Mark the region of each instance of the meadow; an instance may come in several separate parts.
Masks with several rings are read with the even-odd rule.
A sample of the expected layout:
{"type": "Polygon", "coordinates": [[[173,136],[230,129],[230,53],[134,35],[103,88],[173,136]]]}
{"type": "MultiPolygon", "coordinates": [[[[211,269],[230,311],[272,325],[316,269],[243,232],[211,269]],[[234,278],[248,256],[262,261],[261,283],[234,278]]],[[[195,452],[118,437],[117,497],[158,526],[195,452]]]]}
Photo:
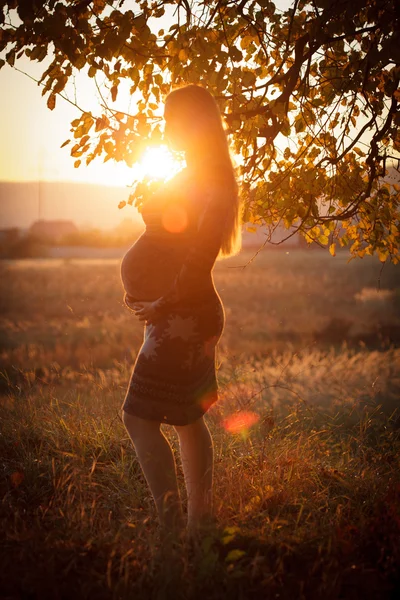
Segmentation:
{"type": "MultiPolygon", "coordinates": [[[[3,598],[88,598],[201,598],[358,599],[394,599],[400,588],[400,268],[371,257],[350,261],[343,251],[333,257],[321,250],[289,250],[261,251],[255,258],[252,250],[215,264],[214,281],[225,306],[226,326],[216,353],[220,399],[206,415],[215,445],[215,510],[218,526],[206,536],[197,552],[183,546],[165,549],[160,543],[154,505],[121,418],[120,410],[134,360],[143,340],[143,326],[124,305],[118,260],[53,259],[2,261],[0,265],[1,312],[0,401],[1,504],[0,583],[3,598]]],[[[185,491],[176,435],[172,427],[161,425],[176,454],[181,497],[185,504],[185,491]]]]}

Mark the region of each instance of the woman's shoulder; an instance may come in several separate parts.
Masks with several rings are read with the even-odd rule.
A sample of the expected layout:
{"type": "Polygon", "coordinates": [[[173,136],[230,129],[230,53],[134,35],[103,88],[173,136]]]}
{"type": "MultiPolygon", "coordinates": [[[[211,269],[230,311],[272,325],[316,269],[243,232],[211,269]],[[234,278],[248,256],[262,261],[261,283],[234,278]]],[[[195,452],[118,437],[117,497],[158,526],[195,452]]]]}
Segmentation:
{"type": "Polygon", "coordinates": [[[223,165],[214,165],[204,170],[185,168],[175,175],[166,183],[165,190],[177,199],[180,197],[184,200],[195,204],[199,203],[203,205],[207,198],[213,198],[220,199],[225,198],[229,199],[237,190],[237,186],[234,174],[233,169],[223,165]]]}

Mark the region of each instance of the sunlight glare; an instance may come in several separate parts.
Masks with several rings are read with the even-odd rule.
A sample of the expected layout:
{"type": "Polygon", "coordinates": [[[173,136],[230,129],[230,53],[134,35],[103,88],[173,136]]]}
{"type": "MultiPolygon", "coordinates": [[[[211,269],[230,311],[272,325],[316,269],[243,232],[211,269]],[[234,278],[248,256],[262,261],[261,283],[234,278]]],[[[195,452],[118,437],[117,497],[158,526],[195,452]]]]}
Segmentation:
{"type": "Polygon", "coordinates": [[[176,159],[167,146],[159,146],[157,147],[148,147],[145,151],[142,157],[136,166],[138,172],[137,174],[139,179],[143,179],[146,177],[153,179],[157,179],[168,180],[182,169],[182,162],[176,159]]]}

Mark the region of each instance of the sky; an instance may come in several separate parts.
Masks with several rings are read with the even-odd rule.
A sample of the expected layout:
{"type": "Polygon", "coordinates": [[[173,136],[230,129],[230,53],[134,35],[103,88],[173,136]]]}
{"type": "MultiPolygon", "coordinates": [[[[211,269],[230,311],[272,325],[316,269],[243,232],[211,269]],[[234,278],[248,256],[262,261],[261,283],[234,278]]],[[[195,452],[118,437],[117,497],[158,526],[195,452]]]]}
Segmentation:
{"type": "MultiPolygon", "coordinates": [[[[75,158],[69,156],[72,143],[61,149],[62,144],[71,137],[70,122],[82,115],[80,110],[57,94],[55,110],[51,111],[47,106],[48,94],[41,96],[42,87],[21,71],[38,80],[50,63],[51,57],[37,63],[24,56],[15,61],[15,69],[6,63],[0,71],[0,222],[0,227],[26,227],[38,217],[37,189],[42,190],[42,218],[47,219],[61,218],[74,220],[79,226],[84,223],[103,228],[116,225],[126,218],[140,219],[139,214],[134,206],[127,205],[123,211],[118,208],[119,202],[128,199],[132,184],[142,171],[135,167],[131,168],[121,162],[117,163],[111,160],[103,163],[104,157],[97,157],[87,166],[84,160],[78,169],[74,167],[75,158]],[[75,189],[78,196],[70,199],[71,187],[57,188],[46,186],[20,187],[10,188],[6,182],[40,182],[66,182],[103,185],[105,190],[98,193],[98,201],[96,206],[96,189],[84,186],[75,189]],[[53,199],[51,190],[65,189],[64,194],[55,193],[53,199]],[[15,189],[14,196],[10,197],[10,189],[15,189]]],[[[94,80],[87,77],[87,67],[75,75],[75,89],[71,80],[62,93],[74,101],[85,111],[91,111],[94,116],[101,115],[100,99],[94,80]]],[[[135,96],[129,96],[127,83],[121,82],[119,94],[116,102],[111,104],[114,109],[136,113],[135,96]]],[[[102,79],[98,78],[98,83],[107,102],[109,94],[102,85],[102,79]]]]}
{"type": "MultiPolygon", "coordinates": [[[[0,94],[1,139],[0,150],[0,180],[12,181],[53,180],[64,180],[103,184],[122,187],[132,182],[132,172],[126,165],[111,162],[103,163],[101,158],[79,168],[74,168],[74,158],[70,156],[70,146],[60,148],[63,142],[70,138],[70,122],[82,113],[58,95],[55,110],[50,111],[46,104],[47,96],[41,97],[41,87],[25,75],[6,64],[0,72],[0,84],[5,93],[0,94]]],[[[78,84],[78,102],[83,108],[96,106],[97,100],[96,96],[97,92],[92,81],[88,82],[82,74],[78,84]]],[[[27,58],[16,61],[16,67],[39,79],[46,66],[45,62],[37,64],[27,58]]]]}
{"type": "MultiPolygon", "coordinates": [[[[0,148],[0,181],[67,181],[84,182],[123,187],[132,183],[136,173],[123,164],[110,161],[103,163],[103,158],[96,158],[88,167],[84,163],[77,169],[73,166],[75,159],[70,156],[70,146],[60,149],[61,144],[70,137],[70,122],[81,115],[79,110],[57,95],[56,108],[51,112],[46,105],[48,94],[42,97],[41,87],[22,73],[6,64],[0,71],[0,84],[2,91],[0,95],[0,125],[1,129],[0,148]]],[[[99,98],[94,82],[86,76],[86,68],[76,75],[77,103],[85,110],[92,110],[93,114],[99,114],[98,102],[99,98]]],[[[16,60],[15,66],[38,80],[51,61],[46,57],[40,64],[24,56],[16,60]]],[[[129,108],[133,113],[135,109],[132,99],[129,107],[129,93],[120,99],[121,91],[113,107],[125,111],[129,108]]],[[[176,7],[170,6],[164,17],[155,21],[157,29],[163,27],[166,31],[172,22],[172,14],[176,7]]],[[[282,10],[291,4],[291,0],[278,0],[276,3],[282,10]]],[[[73,89],[69,81],[66,88],[72,99],[73,89]]]]}
{"type": "MultiPolygon", "coordinates": [[[[51,62],[51,57],[47,57],[40,63],[31,60],[25,55],[15,61],[15,69],[6,64],[0,71],[0,85],[3,92],[0,96],[0,124],[1,128],[0,151],[0,181],[62,181],[81,182],[123,187],[132,184],[137,173],[135,168],[130,168],[122,162],[118,163],[111,160],[103,164],[103,157],[97,157],[87,166],[83,159],[80,167],[74,168],[75,158],[70,156],[71,145],[59,148],[70,136],[70,122],[81,116],[81,111],[57,94],[55,110],[51,111],[47,106],[48,92],[44,97],[40,94],[43,88],[21,71],[38,80],[51,62]]],[[[87,76],[87,66],[80,71],[75,70],[75,88],[71,79],[62,93],[78,104],[84,111],[91,111],[95,117],[101,114],[101,100],[94,81],[87,76]]],[[[136,100],[140,98],[140,94],[129,95],[129,83],[121,81],[116,102],[109,102],[113,109],[131,113],[136,112],[136,100]]],[[[167,7],[166,15],[161,19],[156,19],[156,31],[162,27],[166,30],[170,27],[174,7],[167,7]]],[[[105,99],[109,101],[109,93],[102,84],[101,78],[97,76],[97,82],[105,99]]]]}

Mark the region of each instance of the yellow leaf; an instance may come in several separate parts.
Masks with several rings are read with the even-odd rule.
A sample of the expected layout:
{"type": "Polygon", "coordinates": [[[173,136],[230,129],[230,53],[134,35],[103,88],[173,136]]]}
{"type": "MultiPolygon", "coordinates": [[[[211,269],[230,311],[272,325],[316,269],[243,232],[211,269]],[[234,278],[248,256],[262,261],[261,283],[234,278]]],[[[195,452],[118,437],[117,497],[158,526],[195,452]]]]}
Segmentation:
{"type": "Polygon", "coordinates": [[[388,257],[388,251],[386,250],[377,249],[377,251],[378,257],[381,262],[386,262],[386,261],[388,257]]]}
{"type": "Polygon", "coordinates": [[[225,561],[228,562],[232,562],[237,560],[246,554],[246,552],[238,549],[234,549],[236,550],[231,550],[226,557],[225,561]]]}
{"type": "Polygon", "coordinates": [[[61,148],[65,147],[68,143],[69,144],[71,140],[69,139],[65,141],[60,147],[61,148]]]}
{"type": "Polygon", "coordinates": [[[82,136],[83,134],[83,123],[82,125],[78,125],[80,126],[76,128],[74,132],[74,138],[78,138],[82,136]]]}
{"type": "Polygon", "coordinates": [[[80,166],[81,162],[80,158],[79,160],[75,161],[74,163],[74,167],[77,168],[80,166]]]}
{"type": "Polygon", "coordinates": [[[332,256],[336,256],[336,243],[332,243],[329,247],[329,251],[332,256]]]}
{"type": "Polygon", "coordinates": [[[126,201],[120,201],[118,205],[119,210],[120,209],[124,207],[126,205],[126,201]]]}
{"type": "Polygon", "coordinates": [[[94,120],[92,116],[90,114],[86,114],[84,120],[84,121],[81,127],[82,127],[82,131],[81,135],[83,135],[87,134],[93,125],[94,124],[94,120]]]}
{"type": "Polygon", "coordinates": [[[80,156],[80,149],[79,144],[75,144],[74,148],[73,146],[70,153],[72,157],[75,157],[80,156]]]}
{"type": "Polygon", "coordinates": [[[182,61],[186,61],[188,57],[188,53],[187,53],[186,49],[182,48],[179,52],[178,58],[182,61]]]}

